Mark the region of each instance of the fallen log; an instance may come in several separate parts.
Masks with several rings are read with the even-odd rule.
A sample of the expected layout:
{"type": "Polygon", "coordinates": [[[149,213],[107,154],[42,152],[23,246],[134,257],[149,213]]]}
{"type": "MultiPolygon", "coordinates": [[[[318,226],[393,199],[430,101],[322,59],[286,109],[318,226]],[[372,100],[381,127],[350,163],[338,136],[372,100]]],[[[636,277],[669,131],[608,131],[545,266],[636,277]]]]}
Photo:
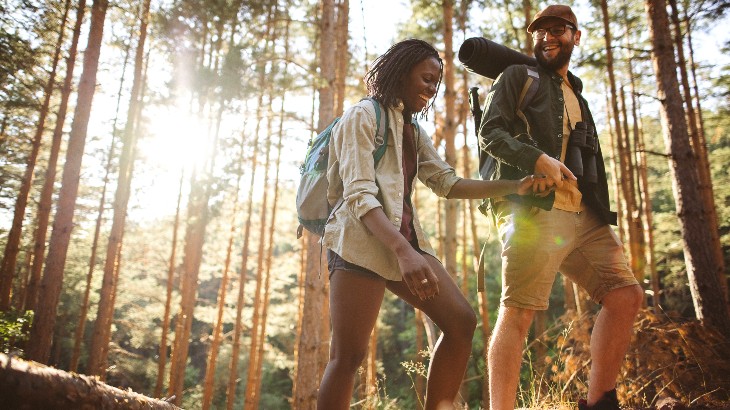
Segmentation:
{"type": "Polygon", "coordinates": [[[20,409],[58,408],[71,409],[148,409],[171,410],[180,408],[163,400],[153,399],[130,390],[126,391],[106,384],[94,377],[66,372],[31,361],[27,361],[0,353],[0,400],[5,408],[20,409]]]}

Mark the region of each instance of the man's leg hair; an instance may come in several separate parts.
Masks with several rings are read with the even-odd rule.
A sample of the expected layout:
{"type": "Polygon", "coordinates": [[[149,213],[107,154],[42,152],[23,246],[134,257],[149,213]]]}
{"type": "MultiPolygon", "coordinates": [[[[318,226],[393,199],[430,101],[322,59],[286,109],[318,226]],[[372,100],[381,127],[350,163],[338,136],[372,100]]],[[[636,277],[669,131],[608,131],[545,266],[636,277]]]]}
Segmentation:
{"type": "Polygon", "coordinates": [[[490,394],[490,410],[513,410],[516,398],[524,342],[535,313],[534,310],[512,307],[501,306],[489,346],[488,355],[489,386],[490,394]]]}
{"type": "Polygon", "coordinates": [[[643,291],[639,285],[631,285],[611,290],[601,301],[602,307],[596,320],[591,337],[591,365],[587,405],[592,406],[604,397],[605,393],[615,389],[618,376],[627,350],[631,340],[634,321],[643,301],[643,291]]]}

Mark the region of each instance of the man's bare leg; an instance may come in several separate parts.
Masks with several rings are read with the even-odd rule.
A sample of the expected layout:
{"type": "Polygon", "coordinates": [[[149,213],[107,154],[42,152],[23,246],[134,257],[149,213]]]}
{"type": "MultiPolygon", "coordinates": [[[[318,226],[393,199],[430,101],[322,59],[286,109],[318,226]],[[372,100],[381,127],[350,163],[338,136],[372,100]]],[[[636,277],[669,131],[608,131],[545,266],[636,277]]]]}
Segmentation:
{"type": "Polygon", "coordinates": [[[516,396],[524,342],[534,315],[535,311],[521,308],[502,306],[490,341],[488,356],[489,384],[490,394],[490,410],[511,410],[515,408],[516,396]]]}
{"type": "Polygon", "coordinates": [[[596,320],[591,337],[591,355],[592,363],[590,372],[588,398],[587,402],[590,407],[603,397],[604,393],[615,388],[617,378],[632,336],[633,325],[643,297],[643,292],[639,285],[633,285],[612,290],[601,300],[602,308],[596,320]]]}

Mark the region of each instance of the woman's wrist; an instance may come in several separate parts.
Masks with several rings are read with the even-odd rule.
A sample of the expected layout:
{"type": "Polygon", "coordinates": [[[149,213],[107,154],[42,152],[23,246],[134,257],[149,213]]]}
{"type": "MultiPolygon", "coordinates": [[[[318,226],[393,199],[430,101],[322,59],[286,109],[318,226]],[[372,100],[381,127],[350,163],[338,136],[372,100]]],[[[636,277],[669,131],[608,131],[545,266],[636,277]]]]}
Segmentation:
{"type": "Polygon", "coordinates": [[[406,238],[401,235],[401,237],[396,239],[394,245],[392,249],[398,258],[399,257],[404,256],[413,249],[413,248],[409,242],[404,239],[406,238]]]}

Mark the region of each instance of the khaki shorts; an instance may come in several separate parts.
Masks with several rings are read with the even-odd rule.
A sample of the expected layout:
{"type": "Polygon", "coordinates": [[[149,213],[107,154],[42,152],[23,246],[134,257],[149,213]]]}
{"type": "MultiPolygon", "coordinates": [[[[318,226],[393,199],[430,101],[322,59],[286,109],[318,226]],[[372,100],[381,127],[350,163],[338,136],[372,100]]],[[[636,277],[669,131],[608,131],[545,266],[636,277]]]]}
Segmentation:
{"type": "Polygon", "coordinates": [[[602,222],[590,208],[580,212],[571,212],[555,209],[549,211],[524,206],[508,201],[496,204],[497,226],[502,248],[502,290],[501,305],[536,310],[546,310],[552,286],[558,271],[586,290],[592,299],[599,303],[608,292],[617,288],[638,284],[629,267],[620,241],[610,226],[602,222]]]}

